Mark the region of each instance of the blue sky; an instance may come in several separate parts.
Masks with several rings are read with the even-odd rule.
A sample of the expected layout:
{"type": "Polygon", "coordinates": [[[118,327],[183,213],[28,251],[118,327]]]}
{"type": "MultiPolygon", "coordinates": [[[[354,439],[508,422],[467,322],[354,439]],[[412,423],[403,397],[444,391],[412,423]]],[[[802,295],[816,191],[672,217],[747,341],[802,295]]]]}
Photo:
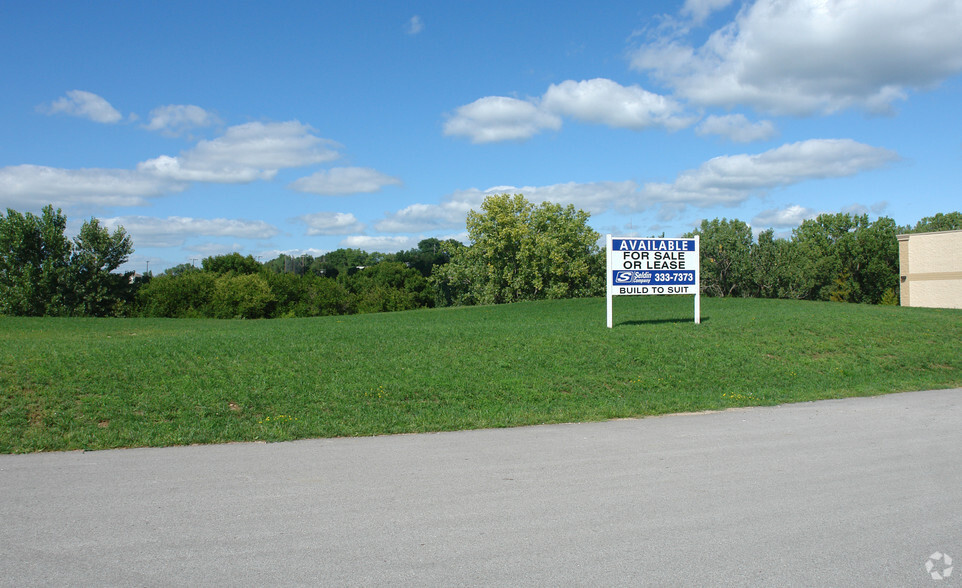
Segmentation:
{"type": "Polygon", "coordinates": [[[591,213],[591,224],[600,234],[680,236],[707,218],[732,217],[785,236],[802,221],[823,212],[865,213],[912,225],[924,216],[962,209],[962,0],[692,0],[672,2],[607,2],[589,9],[584,2],[381,2],[61,2],[0,0],[0,121],[0,209],[38,212],[48,202],[64,210],[72,233],[91,215],[111,227],[124,225],[136,249],[125,269],[154,271],[233,250],[267,260],[281,253],[318,255],[343,246],[388,252],[411,248],[425,237],[466,239],[464,216],[490,193],[523,193],[530,200],[570,203],[591,213]]]}

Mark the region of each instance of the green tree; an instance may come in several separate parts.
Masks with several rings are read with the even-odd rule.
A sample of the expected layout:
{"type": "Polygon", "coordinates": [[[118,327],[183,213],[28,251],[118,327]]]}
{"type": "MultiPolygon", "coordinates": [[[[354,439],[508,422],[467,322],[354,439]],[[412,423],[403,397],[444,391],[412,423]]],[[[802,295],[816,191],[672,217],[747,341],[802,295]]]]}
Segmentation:
{"type": "Polygon", "coordinates": [[[451,240],[443,241],[436,238],[429,238],[420,241],[415,249],[394,253],[394,260],[404,263],[420,272],[426,278],[431,276],[435,266],[446,265],[450,260],[451,240]]]}
{"type": "Polygon", "coordinates": [[[863,214],[858,220],[851,238],[843,241],[841,254],[846,273],[852,276],[857,294],[846,301],[854,302],[880,304],[887,291],[899,288],[899,252],[897,236],[903,230],[890,217],[881,217],[870,223],[863,214]]]}
{"type": "Polygon", "coordinates": [[[86,316],[112,316],[122,314],[123,305],[132,301],[133,293],[131,278],[134,272],[118,274],[113,271],[126,262],[133,250],[132,240],[126,233],[123,227],[119,227],[111,234],[107,228],[100,226],[98,219],[92,218],[82,225],[79,235],[75,238],[68,275],[68,288],[73,307],[77,313],[86,316]]]}
{"type": "Polygon", "coordinates": [[[184,271],[175,275],[164,274],[153,278],[137,292],[136,299],[140,315],[152,317],[179,318],[212,317],[211,304],[215,282],[218,276],[210,272],[204,272],[195,268],[191,271],[184,271]]]}
{"type": "Polygon", "coordinates": [[[206,257],[202,261],[202,270],[220,274],[231,272],[235,274],[254,274],[258,273],[262,270],[262,266],[252,255],[244,256],[237,252],[233,252],[229,254],[206,257]]]}
{"type": "Polygon", "coordinates": [[[699,235],[702,292],[709,296],[750,296],[755,294],[757,290],[751,257],[753,246],[753,240],[751,228],[741,220],[715,219],[710,221],[703,220],[699,228],[684,235],[687,239],[699,235]]]}
{"type": "Polygon", "coordinates": [[[60,209],[55,210],[49,205],[43,208],[41,216],[37,217],[31,213],[22,214],[9,208],[6,215],[0,214],[0,314],[27,316],[58,315],[69,313],[69,307],[64,295],[70,258],[71,243],[64,235],[66,220],[60,209]]]}
{"type": "Polygon", "coordinates": [[[185,273],[200,271],[202,271],[192,265],[188,263],[183,263],[166,269],[163,273],[163,275],[170,276],[178,276],[185,273]]]}
{"type": "Polygon", "coordinates": [[[871,223],[866,215],[851,215],[846,213],[821,214],[817,218],[804,221],[793,233],[793,240],[798,254],[796,270],[800,276],[801,290],[807,293],[805,298],[849,302],[880,303],[886,291],[898,286],[898,244],[896,236],[902,229],[891,219],[884,216],[871,223]]]}
{"type": "Polygon", "coordinates": [[[535,206],[520,195],[499,194],[487,197],[478,211],[469,211],[466,224],[472,244],[453,253],[450,263],[438,268],[435,283],[440,289],[448,289],[455,304],[492,304],[530,300],[564,298],[599,295],[604,289],[604,269],[598,265],[598,234],[587,225],[589,215],[570,204],[566,207],[548,202],[535,206]]]}
{"type": "Polygon", "coordinates": [[[931,232],[951,230],[962,230],[962,213],[956,211],[948,213],[938,213],[933,216],[922,218],[915,226],[911,232],[931,232]]]}
{"type": "Polygon", "coordinates": [[[348,314],[351,309],[351,295],[345,287],[336,280],[328,279],[308,273],[302,277],[291,273],[266,273],[265,275],[276,301],[273,317],[306,317],[348,314]]]}
{"type": "Polygon", "coordinates": [[[399,262],[383,262],[364,269],[347,278],[345,283],[354,297],[354,307],[358,313],[388,312],[415,309],[430,306],[433,301],[427,281],[418,271],[399,262]]]}
{"type": "Polygon", "coordinates": [[[214,318],[231,318],[254,319],[269,317],[276,301],[267,280],[263,275],[255,274],[240,274],[226,273],[217,277],[214,286],[211,298],[211,313],[214,318]]]}
{"type": "Polygon", "coordinates": [[[800,226],[793,230],[793,242],[798,255],[795,270],[799,277],[799,287],[803,299],[822,300],[842,297],[849,298],[852,294],[852,275],[846,275],[841,254],[844,247],[839,243],[849,239],[851,234],[856,228],[856,221],[850,214],[844,213],[822,214],[815,218],[803,221],[800,226]]]}
{"type": "Polygon", "coordinates": [[[277,257],[265,263],[263,267],[270,272],[275,273],[289,273],[300,276],[312,273],[316,275],[323,275],[315,264],[316,258],[306,254],[298,256],[294,256],[286,254],[282,254],[277,257]]]}

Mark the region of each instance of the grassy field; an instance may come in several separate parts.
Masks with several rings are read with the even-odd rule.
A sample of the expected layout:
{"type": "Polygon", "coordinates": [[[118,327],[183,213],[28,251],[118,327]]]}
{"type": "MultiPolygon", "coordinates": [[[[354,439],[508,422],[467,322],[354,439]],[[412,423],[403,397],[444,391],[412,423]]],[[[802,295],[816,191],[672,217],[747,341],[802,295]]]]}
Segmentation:
{"type": "Polygon", "coordinates": [[[962,386],[962,311],[770,300],[702,299],[702,325],[693,325],[691,297],[616,297],[614,329],[606,329],[604,298],[321,318],[262,321],[219,321],[213,320],[0,318],[0,449],[2,453],[386,434],[594,420],[962,386]]]}

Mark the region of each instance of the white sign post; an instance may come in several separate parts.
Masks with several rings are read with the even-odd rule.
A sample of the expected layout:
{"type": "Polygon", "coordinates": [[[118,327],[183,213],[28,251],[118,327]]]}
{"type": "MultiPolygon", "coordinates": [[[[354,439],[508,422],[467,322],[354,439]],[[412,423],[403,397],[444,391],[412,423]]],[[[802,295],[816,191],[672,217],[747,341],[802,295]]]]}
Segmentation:
{"type": "Polygon", "coordinates": [[[629,238],[613,237],[609,234],[606,238],[607,244],[607,326],[613,328],[613,295],[667,295],[694,294],[694,323],[700,324],[700,274],[699,237],[680,239],[654,238],[629,238]]]}

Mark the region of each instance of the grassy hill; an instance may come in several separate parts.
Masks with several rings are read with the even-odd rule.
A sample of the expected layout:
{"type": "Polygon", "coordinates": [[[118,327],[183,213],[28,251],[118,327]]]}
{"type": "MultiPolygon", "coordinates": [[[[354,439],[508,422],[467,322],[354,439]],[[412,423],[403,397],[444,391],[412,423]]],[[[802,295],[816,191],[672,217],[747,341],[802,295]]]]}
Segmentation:
{"type": "Polygon", "coordinates": [[[213,320],[0,318],[0,453],[385,434],[594,420],[962,386],[962,311],[754,299],[702,299],[702,325],[693,324],[691,297],[616,297],[614,329],[606,329],[604,298],[334,317],[264,321],[219,321],[213,320]]]}

